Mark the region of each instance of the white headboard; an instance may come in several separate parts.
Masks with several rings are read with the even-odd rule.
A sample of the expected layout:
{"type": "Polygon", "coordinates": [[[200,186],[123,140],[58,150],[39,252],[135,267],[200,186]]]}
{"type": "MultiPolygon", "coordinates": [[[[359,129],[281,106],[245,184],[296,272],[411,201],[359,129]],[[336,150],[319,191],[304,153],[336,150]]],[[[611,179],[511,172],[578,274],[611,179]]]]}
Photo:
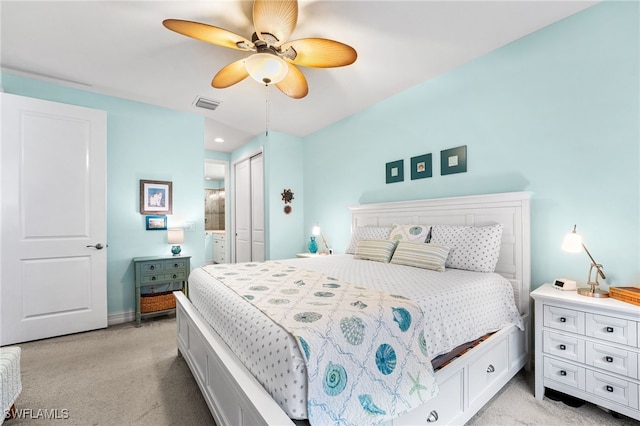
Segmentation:
{"type": "Polygon", "coordinates": [[[530,274],[530,202],[531,194],[527,192],[516,192],[481,195],[361,205],[350,207],[352,215],[352,231],[359,226],[390,226],[395,223],[402,224],[412,224],[433,225],[437,224],[482,226],[499,223],[504,225],[500,255],[495,271],[508,279],[513,284],[516,302],[521,313],[529,313],[530,274]]]}

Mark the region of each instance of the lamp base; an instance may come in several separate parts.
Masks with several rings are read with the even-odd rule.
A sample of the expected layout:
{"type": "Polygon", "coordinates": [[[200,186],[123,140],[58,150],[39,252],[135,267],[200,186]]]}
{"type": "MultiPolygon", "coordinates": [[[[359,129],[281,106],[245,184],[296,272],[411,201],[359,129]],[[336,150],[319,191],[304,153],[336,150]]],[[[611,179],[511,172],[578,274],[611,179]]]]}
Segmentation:
{"type": "Polygon", "coordinates": [[[173,254],[173,256],[180,256],[181,251],[181,247],[178,245],[174,245],[173,247],[172,245],[171,251],[173,254]]]}
{"type": "Polygon", "coordinates": [[[577,293],[583,296],[598,298],[607,298],[609,297],[609,293],[598,288],[577,288],[577,293]]]}

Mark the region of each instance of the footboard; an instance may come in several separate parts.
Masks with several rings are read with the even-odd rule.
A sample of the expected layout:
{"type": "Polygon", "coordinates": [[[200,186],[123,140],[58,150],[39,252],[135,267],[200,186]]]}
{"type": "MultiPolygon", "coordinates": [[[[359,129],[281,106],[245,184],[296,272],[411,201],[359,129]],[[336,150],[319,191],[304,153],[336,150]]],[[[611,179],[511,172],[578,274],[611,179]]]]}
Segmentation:
{"type": "Polygon", "coordinates": [[[177,337],[178,350],[187,362],[217,424],[222,425],[294,425],[285,413],[237,358],[219,336],[205,321],[182,292],[175,292],[176,299],[177,337]]]}

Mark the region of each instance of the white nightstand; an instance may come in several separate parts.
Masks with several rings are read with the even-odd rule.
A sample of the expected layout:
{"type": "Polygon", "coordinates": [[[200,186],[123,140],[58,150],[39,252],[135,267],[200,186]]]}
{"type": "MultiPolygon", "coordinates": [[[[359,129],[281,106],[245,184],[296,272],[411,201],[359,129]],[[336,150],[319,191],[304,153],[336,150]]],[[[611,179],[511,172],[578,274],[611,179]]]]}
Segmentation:
{"type": "Polygon", "coordinates": [[[535,302],[535,397],[541,401],[547,387],[598,405],[640,421],[640,307],[611,298],[592,298],[579,295],[574,291],[560,291],[547,284],[530,293],[535,302]]]}
{"type": "Polygon", "coordinates": [[[298,253],[296,256],[299,258],[311,258],[316,257],[325,256],[325,255],[318,253],[298,253]]]}

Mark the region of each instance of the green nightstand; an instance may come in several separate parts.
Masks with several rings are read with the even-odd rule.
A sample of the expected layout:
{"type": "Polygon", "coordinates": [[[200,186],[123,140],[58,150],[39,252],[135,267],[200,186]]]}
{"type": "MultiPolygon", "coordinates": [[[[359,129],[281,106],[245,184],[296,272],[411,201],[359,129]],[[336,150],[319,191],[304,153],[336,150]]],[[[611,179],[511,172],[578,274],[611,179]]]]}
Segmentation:
{"type": "MultiPolygon", "coordinates": [[[[159,315],[175,311],[175,303],[172,308],[156,310],[149,312],[141,313],[141,289],[144,287],[152,287],[180,283],[183,292],[188,296],[188,278],[190,271],[190,256],[152,256],[150,257],[139,257],[133,259],[135,267],[135,287],[136,309],[136,326],[140,325],[142,317],[159,315]]],[[[170,298],[175,297],[170,293],[170,298]]]]}

